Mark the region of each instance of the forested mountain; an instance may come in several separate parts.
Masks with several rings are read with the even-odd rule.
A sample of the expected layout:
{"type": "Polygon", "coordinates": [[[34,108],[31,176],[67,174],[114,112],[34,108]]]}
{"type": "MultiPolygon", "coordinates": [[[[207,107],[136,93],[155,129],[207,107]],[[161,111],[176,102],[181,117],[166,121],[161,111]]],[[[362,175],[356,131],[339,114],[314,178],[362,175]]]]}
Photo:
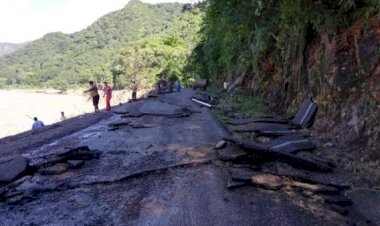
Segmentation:
{"type": "Polygon", "coordinates": [[[0,57],[4,56],[9,55],[19,49],[23,47],[25,44],[6,43],[0,43],[0,57]]]}
{"type": "MultiPolygon", "coordinates": [[[[30,43],[10,56],[0,58],[0,85],[13,86],[28,86],[41,87],[46,86],[64,89],[69,86],[81,85],[91,79],[98,81],[108,79],[120,79],[113,81],[119,87],[126,86],[127,77],[135,76],[136,71],[126,70],[126,66],[114,62],[116,58],[120,61],[121,50],[125,48],[136,49],[139,44],[148,42],[165,43],[165,38],[177,40],[182,44],[176,46],[181,53],[176,54],[182,54],[195,42],[194,38],[199,27],[200,15],[193,10],[186,10],[182,4],[170,3],[151,5],[136,0],[132,0],[123,9],[111,13],[104,16],[87,28],[74,34],[52,33],[46,35],[42,38],[30,43]]],[[[159,62],[155,71],[157,73],[165,67],[165,62],[159,62]]],[[[131,65],[135,58],[131,58],[127,64],[131,65]]],[[[170,49],[174,46],[169,43],[170,49]]],[[[148,76],[155,77],[154,73],[148,76]]],[[[139,60],[134,62],[143,63],[139,60]]]]}

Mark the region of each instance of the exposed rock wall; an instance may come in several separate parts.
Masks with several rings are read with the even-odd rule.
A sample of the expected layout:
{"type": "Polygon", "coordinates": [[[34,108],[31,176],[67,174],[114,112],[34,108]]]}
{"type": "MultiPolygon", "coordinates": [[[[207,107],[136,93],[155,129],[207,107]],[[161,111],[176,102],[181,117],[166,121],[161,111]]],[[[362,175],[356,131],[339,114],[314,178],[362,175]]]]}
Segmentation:
{"type": "Polygon", "coordinates": [[[244,81],[244,86],[250,90],[267,98],[270,103],[275,103],[274,107],[280,110],[286,110],[288,114],[295,111],[305,97],[310,96],[318,103],[319,109],[314,127],[336,141],[342,148],[354,154],[353,156],[363,158],[368,161],[375,161],[380,158],[380,36],[380,17],[374,17],[367,21],[363,20],[357,21],[353,26],[332,37],[322,33],[314,35],[304,49],[291,55],[296,56],[296,59],[283,59],[292,63],[286,68],[276,68],[270,58],[262,66],[265,76],[247,76],[257,78],[252,81],[244,81]]]}

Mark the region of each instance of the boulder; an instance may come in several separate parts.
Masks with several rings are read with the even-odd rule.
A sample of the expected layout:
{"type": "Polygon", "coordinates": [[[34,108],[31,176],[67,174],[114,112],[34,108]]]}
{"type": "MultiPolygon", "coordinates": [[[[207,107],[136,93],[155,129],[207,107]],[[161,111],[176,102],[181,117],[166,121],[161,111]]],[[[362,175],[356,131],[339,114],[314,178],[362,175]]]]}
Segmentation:
{"type": "Polygon", "coordinates": [[[0,185],[6,184],[15,180],[19,178],[23,175],[24,175],[28,167],[28,159],[25,158],[21,156],[9,156],[11,157],[1,158],[0,161],[0,185]]]}

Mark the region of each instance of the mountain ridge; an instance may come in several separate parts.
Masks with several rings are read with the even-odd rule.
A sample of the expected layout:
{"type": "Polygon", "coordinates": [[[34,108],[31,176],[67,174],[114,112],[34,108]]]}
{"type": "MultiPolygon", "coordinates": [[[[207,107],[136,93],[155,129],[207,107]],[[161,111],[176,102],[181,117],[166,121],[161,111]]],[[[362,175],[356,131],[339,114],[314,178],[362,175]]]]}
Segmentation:
{"type": "Polygon", "coordinates": [[[70,34],[65,34],[61,32],[57,32],[46,34],[40,39],[30,42],[22,48],[17,50],[11,54],[0,59],[0,86],[45,86],[49,87],[60,86],[80,85],[92,78],[97,73],[109,73],[109,69],[112,57],[122,48],[130,42],[152,35],[159,33],[162,28],[168,27],[173,18],[181,15],[183,4],[178,3],[148,4],[136,0],[130,2],[122,9],[106,14],[85,29],[81,31],[70,34]]]}

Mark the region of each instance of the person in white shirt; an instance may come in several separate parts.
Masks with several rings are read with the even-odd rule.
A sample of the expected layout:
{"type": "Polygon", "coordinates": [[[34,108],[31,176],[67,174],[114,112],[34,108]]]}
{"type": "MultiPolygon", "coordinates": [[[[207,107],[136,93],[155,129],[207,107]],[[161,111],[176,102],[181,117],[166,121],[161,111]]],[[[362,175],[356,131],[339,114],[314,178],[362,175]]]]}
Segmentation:
{"type": "Polygon", "coordinates": [[[34,122],[32,126],[33,131],[35,129],[36,129],[44,127],[44,123],[41,121],[37,119],[39,118],[35,117],[34,118],[34,122]]]}
{"type": "Polygon", "coordinates": [[[64,112],[61,112],[61,116],[60,120],[63,121],[67,119],[67,118],[64,114],[64,112]]]}

